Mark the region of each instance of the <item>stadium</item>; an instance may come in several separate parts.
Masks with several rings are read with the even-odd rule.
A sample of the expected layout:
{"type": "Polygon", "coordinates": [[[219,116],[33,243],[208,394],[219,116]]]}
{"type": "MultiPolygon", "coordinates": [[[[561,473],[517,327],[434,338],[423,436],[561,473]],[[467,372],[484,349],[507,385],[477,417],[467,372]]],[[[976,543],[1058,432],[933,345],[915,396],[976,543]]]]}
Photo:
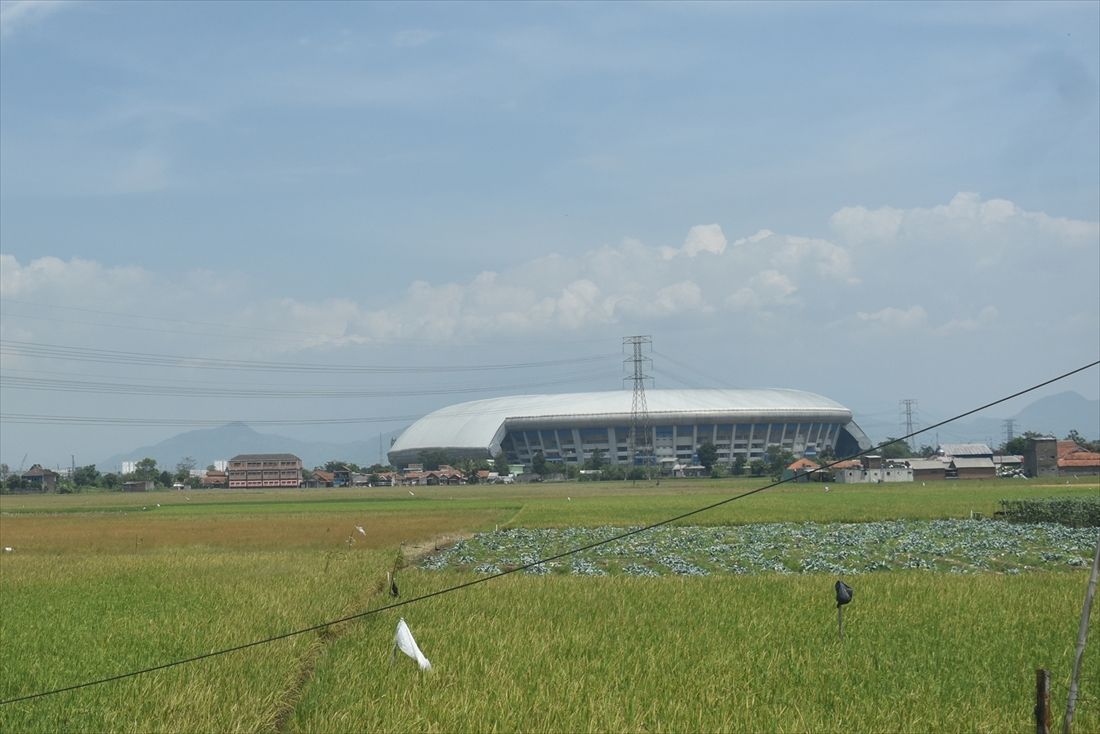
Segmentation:
{"type": "MultiPolygon", "coordinates": [[[[502,397],[455,404],[424,416],[403,432],[387,453],[391,465],[401,468],[418,462],[426,452],[444,452],[454,460],[487,459],[504,452],[509,463],[529,465],[540,450],[548,462],[582,465],[597,449],[610,464],[628,465],[635,461],[630,448],[633,391],[617,391],[502,397]]],[[[852,419],[851,410],[818,394],[790,389],[689,389],[646,391],[647,412],[644,427],[652,455],[638,457],[638,463],[691,462],[698,446],[711,442],[718,448],[718,462],[728,464],[741,457],[748,461],[763,458],[769,446],[777,446],[799,456],[816,454],[827,447],[839,456],[852,455],[873,445],[852,419]]]]}

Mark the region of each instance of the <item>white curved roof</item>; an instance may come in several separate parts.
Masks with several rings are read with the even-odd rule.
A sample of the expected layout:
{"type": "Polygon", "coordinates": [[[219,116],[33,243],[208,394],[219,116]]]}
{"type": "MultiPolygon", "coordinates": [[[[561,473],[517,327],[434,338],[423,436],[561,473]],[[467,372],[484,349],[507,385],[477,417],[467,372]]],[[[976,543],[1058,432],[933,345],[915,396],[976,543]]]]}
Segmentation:
{"type": "MultiPolygon", "coordinates": [[[[390,450],[391,454],[432,448],[457,450],[466,449],[497,452],[507,427],[517,427],[619,422],[630,423],[633,394],[631,390],[614,391],[501,397],[462,403],[440,409],[420,419],[402,433],[390,450]]],[[[832,400],[810,392],[788,389],[683,389],[683,390],[646,390],[647,407],[651,421],[660,424],[672,419],[713,420],[797,419],[848,422],[853,417],[850,410],[832,400]]]]}

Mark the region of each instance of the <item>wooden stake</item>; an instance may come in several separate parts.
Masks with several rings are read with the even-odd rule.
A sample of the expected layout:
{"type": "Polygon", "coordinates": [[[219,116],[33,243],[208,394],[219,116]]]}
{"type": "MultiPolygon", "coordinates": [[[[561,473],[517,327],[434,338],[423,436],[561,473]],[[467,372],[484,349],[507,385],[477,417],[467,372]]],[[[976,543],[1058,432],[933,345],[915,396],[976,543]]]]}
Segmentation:
{"type": "Polygon", "coordinates": [[[844,639],[843,622],[842,614],[843,608],[839,603],[837,607],[838,615],[838,625],[839,639],[842,643],[844,639]]]}
{"type": "Polygon", "coordinates": [[[1096,592],[1098,580],[1100,576],[1100,537],[1098,537],[1090,578],[1087,589],[1080,622],[1073,669],[1071,679],[1063,723],[1063,734],[1071,734],[1071,728],[1077,699],[1079,674],[1087,637],[1092,603],[1096,592]]]}
{"type": "Polygon", "coordinates": [[[1036,734],[1050,734],[1051,719],[1050,700],[1050,672],[1045,669],[1036,669],[1036,701],[1035,708],[1036,734]]]}

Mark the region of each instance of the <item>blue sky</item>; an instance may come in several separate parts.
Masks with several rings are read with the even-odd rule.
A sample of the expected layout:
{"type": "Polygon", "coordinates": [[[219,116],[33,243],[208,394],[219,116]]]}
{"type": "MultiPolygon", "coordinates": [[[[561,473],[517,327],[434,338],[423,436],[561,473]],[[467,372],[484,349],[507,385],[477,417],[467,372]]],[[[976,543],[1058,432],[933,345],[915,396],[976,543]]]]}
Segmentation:
{"type": "MultiPolygon", "coordinates": [[[[0,338],[15,342],[230,359],[397,365],[545,362],[561,355],[610,355],[606,371],[546,366],[514,371],[496,381],[459,373],[373,377],[375,386],[497,389],[554,382],[561,391],[618,387],[620,337],[653,333],[657,386],[783,386],[813,390],[867,412],[892,410],[900,398],[918,398],[927,413],[946,415],[1098,358],[1100,338],[1100,3],[508,4],[5,2],[0,19],[0,338]]],[[[455,401],[454,395],[344,401],[202,400],[26,390],[8,385],[2,391],[3,412],[65,415],[265,418],[416,414],[455,401]]],[[[105,455],[176,431],[8,425],[1,431],[0,458],[105,455]]],[[[254,382],[255,374],[48,360],[8,351],[0,362],[9,378],[45,371],[161,384],[254,382]]],[[[1095,370],[1060,387],[1099,396],[1095,370]]],[[[271,387],[303,383],[304,377],[267,375],[271,387]]],[[[359,387],[363,378],[328,374],[326,380],[359,387]]],[[[308,430],[346,437],[348,426],[308,430]]]]}

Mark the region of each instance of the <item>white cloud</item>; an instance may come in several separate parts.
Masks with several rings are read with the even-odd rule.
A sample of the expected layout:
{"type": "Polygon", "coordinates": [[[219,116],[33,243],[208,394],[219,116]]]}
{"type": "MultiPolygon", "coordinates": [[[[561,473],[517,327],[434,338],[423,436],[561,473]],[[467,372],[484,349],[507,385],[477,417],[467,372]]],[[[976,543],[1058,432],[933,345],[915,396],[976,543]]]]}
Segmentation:
{"type": "Polygon", "coordinates": [[[998,308],[987,304],[976,315],[960,318],[952,319],[937,327],[936,334],[947,335],[972,332],[992,326],[996,322],[998,315],[998,308]]]}
{"type": "Polygon", "coordinates": [[[0,5],[0,37],[8,37],[60,10],[70,4],[70,0],[4,0],[0,5]]]}
{"type": "Polygon", "coordinates": [[[1053,217],[1043,212],[1026,211],[1011,201],[996,198],[983,200],[979,194],[972,192],[959,192],[946,204],[925,208],[900,209],[892,207],[870,209],[860,206],[844,207],[831,216],[830,225],[840,242],[855,246],[874,245],[889,247],[924,244],[930,252],[963,248],[971,251],[1018,250],[1037,245],[1074,248],[1094,245],[1100,236],[1100,222],[1053,217]]]}
{"type": "Polygon", "coordinates": [[[839,240],[779,234],[766,228],[729,242],[717,223],[690,227],[681,246],[669,248],[632,239],[570,255],[552,253],[504,270],[479,272],[463,282],[413,281],[375,308],[357,300],[270,295],[269,284],[251,283],[232,273],[153,274],[137,267],[114,267],[80,259],[39,258],[23,265],[7,254],[1,257],[3,296],[41,302],[59,297],[62,303],[110,303],[116,311],[155,302],[163,314],[175,303],[182,313],[206,313],[208,320],[284,333],[261,348],[282,352],[407,340],[435,344],[454,344],[492,334],[507,337],[552,334],[566,337],[603,326],[674,328],[723,311],[752,317],[732,320],[733,328],[747,330],[766,322],[773,329],[836,324],[857,337],[864,330],[889,330],[937,338],[960,334],[976,335],[1001,320],[1019,323],[1030,311],[1026,294],[1046,277],[1060,291],[1065,319],[1080,312],[1086,325],[1096,325],[1096,223],[1062,219],[1028,211],[1011,202],[962,194],[941,207],[869,210],[849,206],[831,218],[839,240]],[[972,236],[965,246],[941,243],[945,230],[962,225],[972,236]],[[974,267],[984,259],[990,263],[979,278],[974,267]],[[1057,252],[1069,253],[1070,267],[1055,258],[1057,252]],[[1078,246],[1092,239],[1092,249],[1078,246]]]}
{"type": "Polygon", "coordinates": [[[920,328],[927,324],[928,316],[926,310],[918,304],[907,308],[887,307],[874,312],[857,312],[856,317],[859,321],[866,322],[890,330],[904,330],[920,328]]]}
{"type": "Polygon", "coordinates": [[[76,258],[67,261],[54,257],[45,257],[32,260],[24,267],[13,256],[0,254],[0,296],[7,298],[19,298],[44,296],[66,300],[74,294],[81,294],[88,302],[100,299],[116,300],[135,290],[145,290],[153,280],[152,274],[140,268],[132,266],[108,267],[93,261],[76,258]]]}

